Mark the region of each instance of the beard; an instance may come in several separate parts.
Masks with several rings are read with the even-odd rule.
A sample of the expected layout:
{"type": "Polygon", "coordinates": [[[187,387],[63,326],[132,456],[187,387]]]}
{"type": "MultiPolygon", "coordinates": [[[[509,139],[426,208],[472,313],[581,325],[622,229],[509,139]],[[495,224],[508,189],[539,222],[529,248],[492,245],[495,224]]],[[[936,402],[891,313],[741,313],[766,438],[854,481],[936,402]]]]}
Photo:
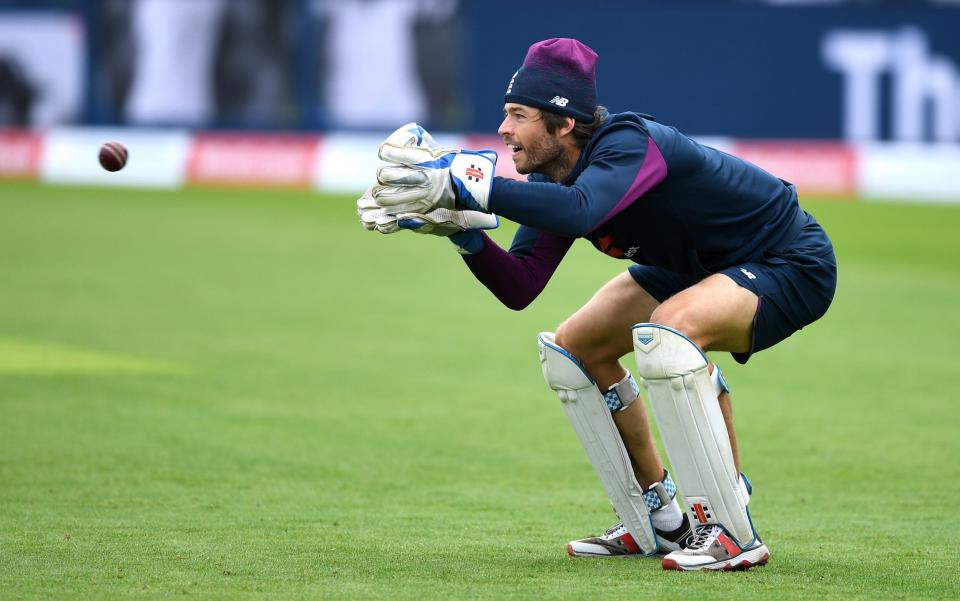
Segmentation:
{"type": "Polygon", "coordinates": [[[560,141],[555,137],[548,134],[544,134],[531,144],[523,147],[523,151],[526,160],[522,163],[516,163],[515,166],[518,173],[524,175],[535,172],[546,173],[559,166],[560,163],[565,163],[565,153],[560,141]]]}

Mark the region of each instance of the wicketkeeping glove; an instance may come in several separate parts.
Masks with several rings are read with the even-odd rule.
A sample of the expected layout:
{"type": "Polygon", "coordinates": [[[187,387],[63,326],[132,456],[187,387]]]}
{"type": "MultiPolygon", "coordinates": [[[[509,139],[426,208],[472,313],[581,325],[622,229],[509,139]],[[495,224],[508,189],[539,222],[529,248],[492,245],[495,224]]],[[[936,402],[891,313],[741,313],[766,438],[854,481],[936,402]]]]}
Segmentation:
{"type": "Polygon", "coordinates": [[[498,227],[500,221],[496,215],[475,211],[466,210],[464,211],[444,209],[436,209],[426,214],[406,213],[397,215],[397,223],[399,228],[413,231],[417,233],[447,236],[461,232],[491,229],[498,227]]]}
{"type": "Polygon", "coordinates": [[[379,205],[368,190],[357,202],[358,215],[362,226],[368,230],[376,230],[387,235],[405,229],[418,233],[445,236],[463,232],[497,228],[500,222],[496,215],[475,211],[466,211],[443,209],[436,209],[427,213],[408,213],[392,214],[379,205]]]}
{"type": "Polygon", "coordinates": [[[497,156],[493,151],[450,150],[439,146],[432,136],[416,123],[409,123],[394,131],[379,148],[379,158],[391,164],[379,168],[377,174],[378,184],[370,190],[375,203],[390,214],[414,213],[424,215],[435,209],[462,209],[487,212],[497,156]]]}

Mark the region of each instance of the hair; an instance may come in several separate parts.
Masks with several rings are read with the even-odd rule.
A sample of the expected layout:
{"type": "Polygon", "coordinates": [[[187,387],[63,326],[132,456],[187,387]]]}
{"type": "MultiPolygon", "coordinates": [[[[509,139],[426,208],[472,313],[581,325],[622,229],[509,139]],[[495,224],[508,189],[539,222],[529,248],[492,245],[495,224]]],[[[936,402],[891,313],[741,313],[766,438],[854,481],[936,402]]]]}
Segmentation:
{"type": "MultiPolygon", "coordinates": [[[[583,148],[590,140],[594,134],[603,124],[609,116],[609,112],[607,108],[599,104],[594,111],[593,120],[589,123],[576,120],[572,134],[575,142],[579,148],[583,148]]],[[[541,110],[542,118],[548,133],[553,134],[560,128],[566,125],[566,120],[570,117],[546,110],[541,110]]]]}

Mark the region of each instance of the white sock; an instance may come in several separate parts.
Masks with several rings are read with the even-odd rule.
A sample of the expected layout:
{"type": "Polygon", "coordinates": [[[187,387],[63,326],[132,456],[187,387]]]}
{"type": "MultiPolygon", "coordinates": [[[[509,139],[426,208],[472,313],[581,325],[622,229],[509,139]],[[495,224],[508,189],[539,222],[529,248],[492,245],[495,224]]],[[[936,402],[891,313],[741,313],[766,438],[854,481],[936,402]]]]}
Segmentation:
{"type": "Polygon", "coordinates": [[[683,514],[677,501],[673,499],[670,504],[662,507],[651,514],[652,521],[655,528],[666,532],[673,531],[680,527],[682,522],[683,514]]]}

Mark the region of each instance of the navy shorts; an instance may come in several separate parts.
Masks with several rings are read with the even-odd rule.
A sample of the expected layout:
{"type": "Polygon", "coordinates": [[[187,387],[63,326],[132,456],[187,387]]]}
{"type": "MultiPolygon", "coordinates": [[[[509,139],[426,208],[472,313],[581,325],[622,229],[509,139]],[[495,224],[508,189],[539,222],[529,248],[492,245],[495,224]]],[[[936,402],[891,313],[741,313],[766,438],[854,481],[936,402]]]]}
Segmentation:
{"type": "MultiPolygon", "coordinates": [[[[811,218],[788,248],[778,252],[765,252],[759,260],[736,265],[719,271],[732,279],[739,285],[757,294],[759,301],[754,320],[751,348],[748,353],[731,353],[737,362],[745,364],[753,353],[771,347],[822,316],[830,305],[835,292],[837,279],[837,266],[832,244],[818,223],[811,218]]],[[[702,278],[677,273],[663,268],[637,264],[630,267],[629,272],[640,286],[660,302],[693,285],[702,278]]]]}

